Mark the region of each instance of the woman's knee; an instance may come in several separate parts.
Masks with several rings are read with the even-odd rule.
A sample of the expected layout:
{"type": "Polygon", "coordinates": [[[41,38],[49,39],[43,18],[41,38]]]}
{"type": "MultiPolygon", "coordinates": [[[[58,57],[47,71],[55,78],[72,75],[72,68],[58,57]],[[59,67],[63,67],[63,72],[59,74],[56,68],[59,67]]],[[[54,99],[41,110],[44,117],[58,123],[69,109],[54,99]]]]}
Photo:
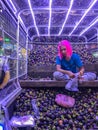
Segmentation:
{"type": "Polygon", "coordinates": [[[92,72],[88,72],[84,74],[84,79],[86,80],[90,80],[88,81],[92,80],[95,80],[97,76],[96,75],[96,74],[92,72]]]}
{"type": "Polygon", "coordinates": [[[58,80],[62,78],[60,77],[64,74],[58,71],[56,71],[53,73],[53,77],[58,80]]]}
{"type": "Polygon", "coordinates": [[[54,79],[55,78],[59,78],[62,74],[63,75],[61,72],[57,71],[56,70],[53,74],[54,79]]]}
{"type": "Polygon", "coordinates": [[[70,79],[69,76],[58,71],[56,71],[53,73],[53,77],[57,80],[63,80],[64,81],[70,79]]]}

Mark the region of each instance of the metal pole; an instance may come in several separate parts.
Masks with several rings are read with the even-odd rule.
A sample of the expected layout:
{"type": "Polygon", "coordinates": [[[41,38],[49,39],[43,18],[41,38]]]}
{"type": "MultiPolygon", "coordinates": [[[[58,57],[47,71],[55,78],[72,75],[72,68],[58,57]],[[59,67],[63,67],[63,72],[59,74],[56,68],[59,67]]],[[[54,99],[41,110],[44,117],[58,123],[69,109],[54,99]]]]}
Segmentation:
{"type": "Polygon", "coordinates": [[[20,28],[19,21],[19,14],[18,16],[17,29],[16,37],[17,35],[16,39],[17,37],[17,74],[16,72],[17,79],[17,83],[18,81],[19,71],[18,73],[19,69],[19,64],[18,66],[19,62],[19,26],[20,28]]]}
{"type": "Polygon", "coordinates": [[[98,28],[97,30],[97,45],[98,43],[98,28]]]}
{"type": "Polygon", "coordinates": [[[6,121],[5,126],[5,130],[12,130],[9,120],[9,116],[8,109],[9,108],[3,107],[5,114],[5,123],[6,121]]]}
{"type": "Polygon", "coordinates": [[[27,78],[28,66],[28,33],[27,31],[26,40],[26,78],[27,78]]]}

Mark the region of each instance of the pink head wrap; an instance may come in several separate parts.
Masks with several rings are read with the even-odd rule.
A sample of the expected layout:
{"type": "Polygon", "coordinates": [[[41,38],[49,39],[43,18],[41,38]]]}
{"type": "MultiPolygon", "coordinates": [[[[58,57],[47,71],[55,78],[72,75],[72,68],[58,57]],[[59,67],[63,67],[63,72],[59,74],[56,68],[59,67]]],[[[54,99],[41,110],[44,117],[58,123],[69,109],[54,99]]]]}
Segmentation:
{"type": "Polygon", "coordinates": [[[58,55],[60,58],[61,60],[63,57],[63,56],[61,52],[61,46],[65,46],[66,48],[66,57],[69,58],[71,57],[72,53],[72,48],[69,41],[65,40],[64,40],[60,42],[59,41],[58,48],[58,55]]]}

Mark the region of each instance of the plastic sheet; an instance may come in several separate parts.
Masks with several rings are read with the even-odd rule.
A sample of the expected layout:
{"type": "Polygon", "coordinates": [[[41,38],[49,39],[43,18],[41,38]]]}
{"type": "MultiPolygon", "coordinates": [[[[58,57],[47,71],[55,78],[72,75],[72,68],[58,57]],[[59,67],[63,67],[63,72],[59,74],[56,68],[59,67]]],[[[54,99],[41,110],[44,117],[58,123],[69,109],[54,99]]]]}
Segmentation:
{"type": "Polygon", "coordinates": [[[36,99],[33,99],[31,103],[32,103],[32,106],[34,111],[34,115],[38,120],[39,118],[39,114],[40,116],[39,111],[39,110],[36,104],[36,99]]]}
{"type": "Polygon", "coordinates": [[[34,117],[30,115],[25,115],[27,116],[17,117],[12,117],[10,121],[11,126],[16,127],[25,127],[29,126],[34,127],[35,124],[34,117]]]}

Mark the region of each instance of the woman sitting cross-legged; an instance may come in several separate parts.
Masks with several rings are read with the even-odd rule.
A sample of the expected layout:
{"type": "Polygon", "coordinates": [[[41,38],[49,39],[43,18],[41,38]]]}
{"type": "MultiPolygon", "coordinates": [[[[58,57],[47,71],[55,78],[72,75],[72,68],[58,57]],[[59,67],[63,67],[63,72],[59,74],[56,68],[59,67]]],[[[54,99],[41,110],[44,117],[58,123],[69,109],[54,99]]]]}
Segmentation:
{"type": "Polygon", "coordinates": [[[56,67],[57,71],[53,73],[54,78],[57,80],[68,80],[69,78],[69,81],[65,86],[66,89],[70,91],[78,91],[78,79],[83,78],[81,79],[88,80],[95,80],[96,78],[96,74],[91,72],[85,73],[84,72],[85,70],[82,62],[79,55],[75,53],[72,52],[72,48],[70,42],[66,40],[61,41],[58,45],[58,56],[56,58],[56,67]]]}

